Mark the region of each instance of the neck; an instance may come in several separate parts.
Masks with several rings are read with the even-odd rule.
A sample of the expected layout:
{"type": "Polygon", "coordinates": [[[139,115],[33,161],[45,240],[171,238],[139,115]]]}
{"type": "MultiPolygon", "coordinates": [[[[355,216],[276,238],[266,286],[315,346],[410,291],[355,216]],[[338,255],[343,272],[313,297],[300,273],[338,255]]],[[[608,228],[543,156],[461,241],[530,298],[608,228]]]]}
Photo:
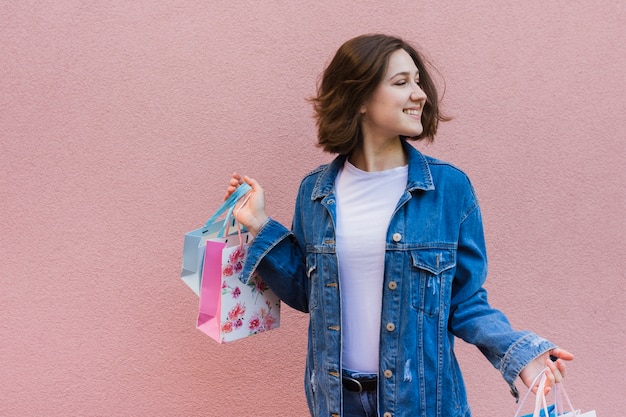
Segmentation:
{"type": "Polygon", "coordinates": [[[372,143],[365,141],[350,154],[349,161],[356,167],[364,171],[371,172],[382,171],[395,168],[406,165],[408,161],[407,157],[404,152],[401,141],[398,137],[394,139],[383,143],[372,143]]]}

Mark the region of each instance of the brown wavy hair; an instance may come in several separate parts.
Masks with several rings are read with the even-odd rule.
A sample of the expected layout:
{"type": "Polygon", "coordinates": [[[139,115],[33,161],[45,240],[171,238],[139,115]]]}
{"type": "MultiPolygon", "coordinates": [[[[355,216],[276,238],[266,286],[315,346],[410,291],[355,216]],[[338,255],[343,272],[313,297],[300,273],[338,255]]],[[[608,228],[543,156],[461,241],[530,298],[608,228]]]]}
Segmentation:
{"type": "Polygon", "coordinates": [[[318,86],[317,97],[309,99],[313,103],[318,129],[318,146],[330,153],[349,154],[362,140],[360,107],[370,98],[385,74],[390,55],[399,49],[403,49],[410,55],[419,71],[421,87],[427,96],[422,115],[423,131],[420,135],[406,139],[434,141],[439,121],[450,120],[439,111],[439,98],[435,84],[420,53],[412,46],[400,38],[381,34],[370,34],[356,37],[345,42],[338,50],[330,63],[323,73],[321,81],[318,86]]]}

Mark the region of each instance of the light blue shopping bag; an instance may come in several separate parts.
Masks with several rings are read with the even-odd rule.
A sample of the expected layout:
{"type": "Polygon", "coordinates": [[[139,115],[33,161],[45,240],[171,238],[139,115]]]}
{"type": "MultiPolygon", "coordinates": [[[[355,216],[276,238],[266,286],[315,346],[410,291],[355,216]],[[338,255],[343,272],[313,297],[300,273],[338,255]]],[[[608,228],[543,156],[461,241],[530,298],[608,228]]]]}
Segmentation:
{"type": "Polygon", "coordinates": [[[230,195],[205,224],[203,227],[191,231],[185,234],[183,248],[181,280],[195,292],[199,297],[201,285],[203,262],[205,253],[206,241],[217,237],[223,237],[235,224],[232,214],[234,207],[239,199],[252,189],[248,184],[243,183],[230,195]],[[218,221],[218,219],[226,213],[225,217],[218,221]]]}

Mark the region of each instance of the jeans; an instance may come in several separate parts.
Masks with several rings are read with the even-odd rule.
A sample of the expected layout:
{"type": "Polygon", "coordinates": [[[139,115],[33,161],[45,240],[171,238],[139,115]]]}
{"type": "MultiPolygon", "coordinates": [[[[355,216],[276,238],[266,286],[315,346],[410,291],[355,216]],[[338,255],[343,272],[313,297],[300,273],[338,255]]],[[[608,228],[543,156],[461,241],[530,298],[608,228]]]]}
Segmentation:
{"type": "Polygon", "coordinates": [[[377,417],[377,391],[364,391],[360,393],[349,391],[344,388],[343,391],[343,417],[377,417]]]}
{"type": "MultiPolygon", "coordinates": [[[[377,417],[377,390],[358,392],[354,392],[343,388],[343,417],[377,417]]],[[[366,377],[375,377],[375,374],[370,374],[358,373],[344,370],[343,373],[347,376],[351,376],[355,378],[366,377]]]]}

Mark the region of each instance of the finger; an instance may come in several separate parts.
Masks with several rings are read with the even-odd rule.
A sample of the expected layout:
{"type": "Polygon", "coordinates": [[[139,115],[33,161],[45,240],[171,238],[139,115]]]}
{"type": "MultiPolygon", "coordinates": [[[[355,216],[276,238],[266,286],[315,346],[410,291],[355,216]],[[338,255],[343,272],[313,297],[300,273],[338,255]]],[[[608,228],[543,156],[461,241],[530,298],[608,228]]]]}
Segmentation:
{"type": "Polygon", "coordinates": [[[563,349],[559,348],[555,348],[549,352],[551,356],[557,357],[558,359],[569,360],[573,360],[575,356],[571,353],[563,349]]]}
{"type": "Polygon", "coordinates": [[[544,394],[547,395],[550,391],[552,386],[555,384],[556,380],[555,376],[552,371],[552,370],[548,368],[548,369],[545,370],[546,380],[544,391],[544,394]]]}
{"type": "Polygon", "coordinates": [[[548,374],[549,381],[552,385],[552,383],[557,383],[561,382],[563,377],[560,371],[557,367],[556,363],[548,359],[547,361],[546,359],[546,365],[548,368],[546,371],[547,376],[548,374]]]}
{"type": "Polygon", "coordinates": [[[561,360],[557,360],[555,363],[556,366],[562,377],[563,379],[565,376],[566,365],[565,362],[561,360]]]}
{"type": "Polygon", "coordinates": [[[229,185],[226,190],[226,195],[225,193],[224,200],[225,200],[232,194],[234,193],[238,186],[239,185],[229,185]]]}
{"type": "Polygon", "coordinates": [[[234,172],[231,177],[229,181],[229,185],[227,188],[224,198],[225,201],[238,187],[240,185],[244,182],[242,178],[238,173],[234,172]]]}
{"type": "Polygon", "coordinates": [[[259,183],[259,182],[252,178],[244,175],[243,180],[250,186],[252,190],[252,193],[256,194],[260,196],[261,196],[262,199],[264,195],[264,190],[262,187],[259,183]]]}
{"type": "Polygon", "coordinates": [[[250,185],[253,191],[258,191],[260,187],[260,184],[254,179],[248,176],[244,176],[243,179],[248,185],[250,185]]]}

